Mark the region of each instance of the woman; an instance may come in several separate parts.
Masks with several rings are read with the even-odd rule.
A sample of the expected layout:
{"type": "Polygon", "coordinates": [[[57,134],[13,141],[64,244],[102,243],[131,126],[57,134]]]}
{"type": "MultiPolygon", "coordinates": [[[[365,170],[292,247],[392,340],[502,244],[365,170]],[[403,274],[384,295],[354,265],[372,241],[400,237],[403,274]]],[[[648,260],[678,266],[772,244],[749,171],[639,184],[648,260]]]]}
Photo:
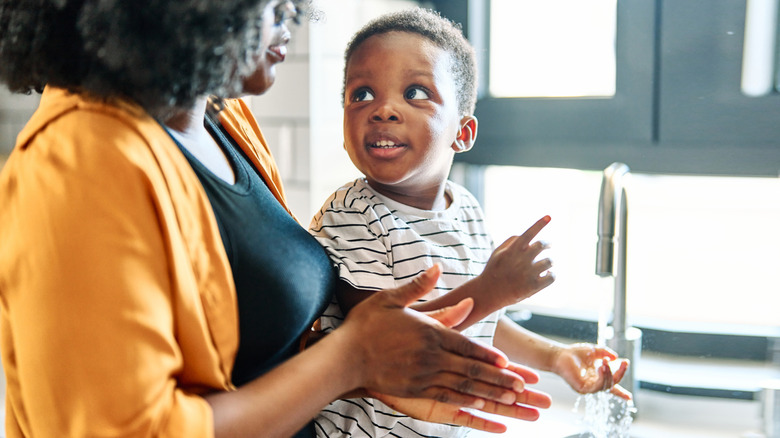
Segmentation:
{"type": "MultiPolygon", "coordinates": [[[[203,161],[235,160],[187,127],[202,122],[206,95],[235,96],[260,78],[273,80],[273,60],[283,58],[282,44],[260,44],[279,39],[289,2],[255,0],[198,0],[173,2],[106,0],[0,0],[0,79],[13,91],[43,90],[41,105],[17,139],[17,144],[0,176],[0,288],[2,356],[7,382],[7,436],[269,436],[312,435],[308,421],[333,398],[359,388],[401,396],[415,396],[501,412],[489,400],[541,404],[523,386],[522,368],[506,369],[506,359],[492,349],[477,345],[448,328],[463,320],[472,305],[468,300],[435,315],[442,323],[405,307],[432,286],[438,272],[431,270],[406,287],[380,294],[355,309],[341,328],[297,355],[298,341],[328,299],[333,281],[326,257],[306,245],[304,238],[277,234],[276,244],[262,249],[293,264],[281,272],[268,269],[264,278],[275,281],[266,296],[242,296],[240,279],[235,279],[220,232],[238,225],[216,220],[210,201],[187,159],[160,122],[165,119],[191,160],[203,152],[220,154],[203,161]],[[296,313],[282,333],[238,333],[252,313],[283,294],[280,305],[294,304],[296,313]],[[253,349],[264,341],[271,337],[273,346],[256,365],[253,349]],[[311,254],[304,268],[294,255],[311,254]],[[268,69],[253,75],[259,64],[268,69]]],[[[270,195],[284,201],[268,152],[247,147],[248,162],[257,165],[270,195]]],[[[242,146],[261,134],[249,121],[229,115],[241,113],[231,102],[221,124],[242,146]]],[[[276,231],[294,230],[275,209],[276,231]]]]}

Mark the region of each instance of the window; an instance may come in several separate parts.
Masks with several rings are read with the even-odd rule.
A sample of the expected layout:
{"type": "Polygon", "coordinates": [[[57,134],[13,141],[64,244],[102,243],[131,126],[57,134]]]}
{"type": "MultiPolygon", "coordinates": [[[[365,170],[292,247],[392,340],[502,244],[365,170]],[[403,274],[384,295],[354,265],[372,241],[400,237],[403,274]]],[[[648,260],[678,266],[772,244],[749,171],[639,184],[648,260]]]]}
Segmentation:
{"type": "MultiPolygon", "coordinates": [[[[770,9],[777,10],[777,0],[740,0],[618,1],[614,3],[614,93],[611,97],[593,98],[609,92],[591,92],[590,96],[582,97],[585,92],[524,90],[505,93],[537,96],[521,98],[496,97],[503,87],[491,82],[502,75],[493,69],[523,70],[499,65],[519,57],[501,44],[519,44],[516,34],[520,25],[515,14],[527,15],[530,22],[543,22],[552,29],[562,18],[549,19],[531,6],[550,2],[495,0],[445,0],[433,2],[445,15],[467,24],[466,29],[480,56],[480,71],[484,81],[476,112],[481,125],[478,143],[470,153],[458,155],[456,159],[468,163],[570,168],[600,170],[615,161],[624,162],[639,172],[710,175],[775,176],[780,172],[780,93],[771,91],[780,72],[777,68],[778,30],[770,9]],[[750,47],[760,47],[750,42],[760,23],[769,24],[758,39],[767,43],[760,51],[769,68],[762,66],[764,86],[770,83],[770,93],[753,97],[743,90],[743,63],[752,71],[750,47]],[[505,37],[494,36],[503,27],[490,22],[496,20],[513,19],[505,37]],[[509,7],[526,8],[514,14],[509,7]],[[766,7],[752,14],[761,3],[766,7]],[[545,99],[541,94],[560,96],[545,99]],[[755,14],[764,20],[750,19],[755,14]]],[[[582,27],[596,22],[593,16],[581,14],[581,24],[567,40],[578,41],[582,27]]],[[[599,4],[597,0],[581,0],[580,4],[599,4]]],[[[537,37],[531,44],[542,44],[546,38],[537,37]]],[[[592,55],[591,64],[603,55],[592,55]]],[[[556,4],[563,5],[567,0],[555,0],[556,4]]]]}
{"type": "Polygon", "coordinates": [[[490,43],[491,53],[500,55],[490,57],[489,80],[490,95],[498,97],[610,97],[615,94],[616,84],[615,49],[615,24],[617,0],[493,0],[491,9],[490,43]]]}
{"type": "Polygon", "coordinates": [[[776,54],[778,33],[778,0],[747,0],[746,9],[744,42],[742,68],[741,89],[744,94],[752,97],[765,96],[777,91],[779,85],[775,83],[780,71],[776,54]]]}
{"type": "MultiPolygon", "coordinates": [[[[551,242],[556,284],[519,305],[532,313],[525,326],[544,334],[596,341],[596,322],[612,292],[613,279],[595,276],[597,212],[602,170],[614,161],[631,166],[629,193],[627,297],[629,323],[644,328],[643,354],[672,355],[672,361],[730,359],[774,366],[780,341],[780,321],[775,310],[780,306],[780,276],[776,268],[780,263],[780,236],[776,224],[780,221],[780,93],[772,91],[754,97],[743,91],[743,64],[750,55],[744,53],[751,29],[747,5],[778,0],[619,0],[615,6],[615,88],[612,97],[583,96],[579,93],[523,92],[527,97],[498,97],[499,89],[492,83],[499,75],[493,57],[512,58],[512,50],[495,45],[498,29],[490,21],[512,15],[501,0],[444,0],[433,3],[446,15],[464,24],[481,60],[482,91],[476,112],[479,122],[479,137],[473,150],[456,156],[461,181],[481,199],[496,243],[524,230],[545,213],[554,218],[541,237],[551,242]]],[[[643,388],[669,392],[753,400],[755,388],[724,388],[722,382],[688,386],[640,376],[643,388]]],[[[778,78],[777,59],[770,63],[771,77],[778,78]]],[[[764,48],[765,60],[774,55],[764,48]]]]}
{"type": "MultiPolygon", "coordinates": [[[[758,333],[779,324],[780,290],[780,228],[780,181],[776,178],[714,177],[639,174],[633,173],[626,184],[628,195],[627,314],[631,323],[645,327],[703,328],[721,332],[758,333]]],[[[612,279],[595,276],[598,201],[602,172],[561,169],[490,166],[485,170],[484,205],[488,224],[497,244],[522,231],[547,213],[554,219],[539,237],[551,243],[549,254],[555,264],[556,282],[548,289],[523,302],[523,307],[594,320],[598,318],[602,303],[608,301],[612,290],[612,279]]]]}

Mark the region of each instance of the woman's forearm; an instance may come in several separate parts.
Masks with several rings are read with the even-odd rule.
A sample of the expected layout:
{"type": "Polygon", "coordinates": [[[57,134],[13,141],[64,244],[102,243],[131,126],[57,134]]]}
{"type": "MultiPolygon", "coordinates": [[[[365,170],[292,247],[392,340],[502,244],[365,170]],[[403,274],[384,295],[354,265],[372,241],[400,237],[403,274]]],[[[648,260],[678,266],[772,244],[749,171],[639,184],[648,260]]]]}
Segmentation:
{"type": "Polygon", "coordinates": [[[304,427],[328,403],[358,386],[357,373],[351,372],[358,364],[351,363],[349,347],[337,330],[324,339],[264,375],[234,391],[213,394],[206,397],[213,410],[216,437],[288,437],[304,427]]]}

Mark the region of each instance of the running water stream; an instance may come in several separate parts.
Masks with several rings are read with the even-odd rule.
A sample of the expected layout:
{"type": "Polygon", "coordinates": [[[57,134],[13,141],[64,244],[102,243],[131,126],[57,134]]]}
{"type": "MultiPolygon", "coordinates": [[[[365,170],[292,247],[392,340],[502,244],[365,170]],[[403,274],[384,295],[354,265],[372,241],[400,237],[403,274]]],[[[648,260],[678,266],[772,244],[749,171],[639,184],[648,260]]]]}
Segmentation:
{"type": "Polygon", "coordinates": [[[616,396],[607,391],[602,391],[595,393],[580,395],[575,402],[574,411],[582,414],[581,422],[586,427],[586,431],[579,435],[579,438],[628,438],[631,424],[633,420],[633,415],[636,411],[632,403],[616,396]]]}

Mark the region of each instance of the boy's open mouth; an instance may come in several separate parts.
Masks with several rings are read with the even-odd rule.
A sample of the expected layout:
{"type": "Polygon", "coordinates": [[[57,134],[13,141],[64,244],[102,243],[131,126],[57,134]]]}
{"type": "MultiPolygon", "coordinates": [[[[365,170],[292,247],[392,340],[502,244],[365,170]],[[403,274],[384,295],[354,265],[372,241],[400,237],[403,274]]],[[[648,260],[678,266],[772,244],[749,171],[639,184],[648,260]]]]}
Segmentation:
{"type": "Polygon", "coordinates": [[[368,147],[375,148],[383,149],[387,149],[406,146],[406,145],[394,142],[395,141],[387,140],[383,140],[370,144],[368,144],[368,147]]]}

